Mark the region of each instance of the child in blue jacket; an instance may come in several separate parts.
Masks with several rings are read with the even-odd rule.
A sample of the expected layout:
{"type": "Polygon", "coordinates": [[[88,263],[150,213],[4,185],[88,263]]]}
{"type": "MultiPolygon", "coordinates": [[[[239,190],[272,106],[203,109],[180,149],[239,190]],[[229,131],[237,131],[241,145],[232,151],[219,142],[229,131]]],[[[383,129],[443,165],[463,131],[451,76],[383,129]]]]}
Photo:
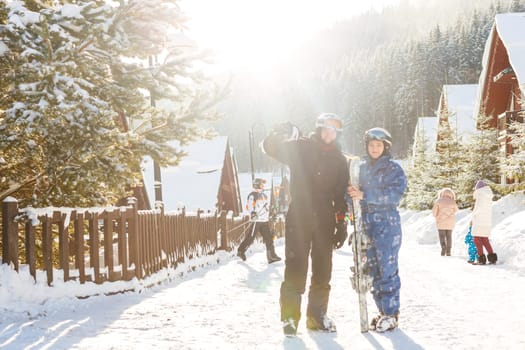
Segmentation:
{"type": "Polygon", "coordinates": [[[383,332],[397,328],[398,323],[400,300],[400,278],[398,272],[398,255],[401,243],[401,226],[400,217],[397,207],[406,188],[407,183],[405,174],[400,165],[393,161],[390,152],[392,141],[391,135],[387,130],[380,128],[373,128],[365,132],[365,141],[367,154],[360,166],[359,181],[359,186],[348,186],[348,193],[352,198],[360,200],[363,224],[364,229],[370,240],[371,244],[367,251],[367,269],[373,280],[372,287],[372,294],[380,314],[372,319],[370,328],[379,332],[383,332]]]}

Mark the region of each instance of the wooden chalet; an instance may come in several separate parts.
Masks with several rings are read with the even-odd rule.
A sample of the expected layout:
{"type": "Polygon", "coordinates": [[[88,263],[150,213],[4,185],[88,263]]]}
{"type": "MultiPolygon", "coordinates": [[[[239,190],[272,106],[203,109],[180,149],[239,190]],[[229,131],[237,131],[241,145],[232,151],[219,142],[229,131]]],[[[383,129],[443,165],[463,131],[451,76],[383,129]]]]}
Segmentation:
{"type": "Polygon", "coordinates": [[[459,84],[455,85],[443,85],[437,112],[438,121],[437,130],[437,141],[441,140],[443,136],[441,132],[441,128],[448,126],[456,133],[458,141],[462,143],[468,142],[471,136],[477,132],[476,127],[476,120],[473,116],[473,112],[476,104],[476,95],[478,88],[478,84],[459,84]]]}
{"type": "Polygon", "coordinates": [[[414,141],[412,149],[413,153],[413,156],[415,156],[417,151],[421,147],[425,147],[425,154],[433,154],[436,150],[436,149],[438,118],[434,116],[427,116],[425,117],[419,117],[417,123],[414,134],[414,141]]]}
{"type": "MultiPolygon", "coordinates": [[[[510,143],[512,136],[512,130],[508,128],[513,121],[523,122],[525,107],[525,13],[508,13],[496,15],[494,24],[486,44],[483,59],[483,70],[480,77],[476,115],[489,116],[488,127],[497,128],[501,153],[507,156],[515,151],[510,143]]],[[[478,128],[480,127],[478,120],[478,128]]]]}
{"type": "Polygon", "coordinates": [[[154,167],[151,159],[143,159],[143,169],[146,189],[150,200],[161,201],[165,211],[175,211],[183,208],[187,211],[200,211],[213,213],[217,210],[232,211],[235,216],[239,215],[242,211],[237,166],[233,152],[229,145],[228,138],[224,136],[219,136],[209,140],[200,140],[182,148],[187,154],[181,161],[178,166],[169,167],[160,169],[160,183],[155,181],[154,167]],[[161,198],[159,199],[159,190],[161,198]]]}

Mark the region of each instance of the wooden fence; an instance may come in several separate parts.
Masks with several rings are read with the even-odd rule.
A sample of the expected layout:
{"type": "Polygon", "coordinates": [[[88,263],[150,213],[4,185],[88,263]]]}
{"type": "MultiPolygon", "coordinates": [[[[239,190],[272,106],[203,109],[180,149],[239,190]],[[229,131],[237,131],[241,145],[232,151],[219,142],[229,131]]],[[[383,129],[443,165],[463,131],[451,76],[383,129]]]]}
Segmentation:
{"type": "Polygon", "coordinates": [[[46,271],[48,285],[52,284],[55,273],[62,273],[64,281],[76,279],[83,283],[90,281],[101,283],[105,281],[129,280],[135,277],[141,279],[169,266],[174,266],[189,259],[213,253],[220,249],[230,250],[238,245],[249,223],[249,216],[235,217],[230,213],[188,215],[183,211],[179,213],[166,213],[161,209],[138,211],[133,204],[123,207],[111,207],[99,209],[68,209],[58,208],[36,209],[28,208],[20,209],[16,200],[8,197],[2,204],[2,263],[12,264],[18,272],[20,264],[27,264],[31,275],[36,279],[36,269],[46,271]]]}

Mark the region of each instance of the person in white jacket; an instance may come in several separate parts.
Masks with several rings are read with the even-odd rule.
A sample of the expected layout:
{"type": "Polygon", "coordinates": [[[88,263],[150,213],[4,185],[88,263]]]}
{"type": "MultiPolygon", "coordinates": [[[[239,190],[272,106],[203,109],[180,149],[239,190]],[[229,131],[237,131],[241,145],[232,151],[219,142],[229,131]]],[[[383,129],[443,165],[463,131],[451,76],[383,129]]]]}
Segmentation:
{"type": "Polygon", "coordinates": [[[484,265],[488,261],[491,265],[497,262],[497,256],[494,252],[489,240],[492,224],[492,203],[493,193],[490,187],[482,180],[478,180],[475,186],[473,196],[475,200],[471,223],[472,227],[472,235],[474,239],[474,243],[478,252],[478,264],[484,265]],[[486,249],[487,255],[484,254],[484,248],[486,249]]]}
{"type": "Polygon", "coordinates": [[[238,248],[237,254],[244,262],[246,259],[246,250],[253,242],[258,231],[262,236],[266,247],[268,264],[282,260],[276,253],[273,240],[273,234],[271,231],[269,224],[269,201],[268,197],[264,192],[265,179],[259,178],[255,178],[253,181],[253,191],[248,195],[246,209],[250,212],[251,226],[248,228],[244,238],[238,248]]]}

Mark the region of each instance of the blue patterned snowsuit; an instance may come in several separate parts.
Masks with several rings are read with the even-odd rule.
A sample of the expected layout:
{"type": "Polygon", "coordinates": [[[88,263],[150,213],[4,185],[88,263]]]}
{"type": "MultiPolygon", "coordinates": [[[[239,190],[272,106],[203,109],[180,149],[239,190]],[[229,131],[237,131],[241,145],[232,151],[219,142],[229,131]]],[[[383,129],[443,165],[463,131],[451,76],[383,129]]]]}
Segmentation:
{"type": "Polygon", "coordinates": [[[389,154],[382,156],[373,163],[369,157],[365,157],[363,162],[360,166],[359,183],[360,189],[365,194],[361,202],[363,226],[371,241],[371,246],[367,252],[367,267],[370,275],[373,279],[372,295],[380,312],[386,315],[395,315],[399,313],[400,302],[399,297],[401,284],[398,272],[398,255],[402,238],[400,218],[397,208],[407,184],[405,175],[400,165],[392,160],[389,154]]]}

